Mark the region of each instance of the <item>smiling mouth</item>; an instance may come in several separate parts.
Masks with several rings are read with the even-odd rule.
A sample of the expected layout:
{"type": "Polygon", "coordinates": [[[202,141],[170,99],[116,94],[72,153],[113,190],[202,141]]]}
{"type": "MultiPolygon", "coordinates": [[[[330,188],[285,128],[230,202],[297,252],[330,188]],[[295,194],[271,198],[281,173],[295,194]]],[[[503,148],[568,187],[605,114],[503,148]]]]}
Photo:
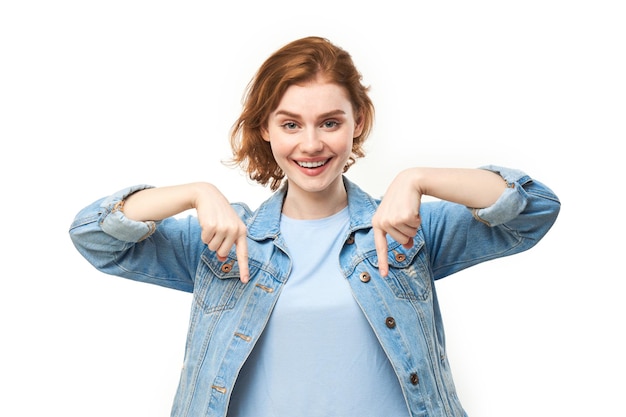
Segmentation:
{"type": "Polygon", "coordinates": [[[311,169],[320,167],[324,165],[329,161],[327,160],[323,160],[325,161],[305,162],[297,161],[297,163],[300,167],[307,168],[311,169]]]}

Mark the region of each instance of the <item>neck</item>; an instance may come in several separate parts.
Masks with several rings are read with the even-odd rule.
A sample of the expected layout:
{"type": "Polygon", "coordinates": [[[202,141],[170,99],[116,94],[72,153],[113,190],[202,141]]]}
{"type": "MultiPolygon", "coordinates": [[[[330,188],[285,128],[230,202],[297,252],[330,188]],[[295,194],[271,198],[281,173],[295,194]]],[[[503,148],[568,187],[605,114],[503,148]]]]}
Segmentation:
{"type": "Polygon", "coordinates": [[[282,212],[287,216],[295,219],[310,220],[328,217],[337,213],[347,206],[347,192],[341,180],[336,187],[315,193],[306,192],[295,187],[288,187],[287,193],[283,205],[282,212]]]}

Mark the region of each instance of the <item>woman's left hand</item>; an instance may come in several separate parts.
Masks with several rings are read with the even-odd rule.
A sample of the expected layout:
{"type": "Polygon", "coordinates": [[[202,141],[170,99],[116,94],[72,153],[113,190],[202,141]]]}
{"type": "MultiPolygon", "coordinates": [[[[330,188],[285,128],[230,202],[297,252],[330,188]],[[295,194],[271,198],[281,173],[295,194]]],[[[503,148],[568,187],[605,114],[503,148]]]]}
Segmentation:
{"type": "Polygon", "coordinates": [[[421,222],[419,214],[422,194],[414,183],[414,178],[407,169],[398,174],[388,188],[377,210],[372,219],[375,243],[378,259],[380,274],[385,277],[388,273],[388,262],[387,253],[388,249],[386,235],[390,236],[405,247],[410,248],[413,244],[413,239],[416,234],[421,222]]]}

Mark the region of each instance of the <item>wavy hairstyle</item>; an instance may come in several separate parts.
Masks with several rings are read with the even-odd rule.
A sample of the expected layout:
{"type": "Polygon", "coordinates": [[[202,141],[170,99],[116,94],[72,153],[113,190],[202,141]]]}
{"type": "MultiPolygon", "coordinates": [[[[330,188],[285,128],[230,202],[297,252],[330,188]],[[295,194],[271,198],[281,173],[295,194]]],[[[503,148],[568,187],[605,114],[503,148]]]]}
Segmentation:
{"type": "Polygon", "coordinates": [[[285,45],[269,57],[261,66],[246,88],[243,100],[243,108],[239,117],[232,127],[230,135],[230,140],[233,156],[231,163],[239,166],[248,174],[249,178],[265,186],[270,182],[270,188],[274,191],[280,187],[285,175],[274,159],[269,142],[265,141],[262,136],[262,130],[267,127],[269,116],[277,107],[285,92],[291,85],[305,83],[319,76],[346,89],[356,116],[362,120],[363,129],[360,135],[353,140],[352,153],[344,169],[344,173],[355,163],[356,159],[364,156],[363,144],[370,133],[374,122],[374,106],[368,95],[369,87],[362,85],[362,76],[356,68],[349,53],[324,38],[318,37],[305,37],[285,45]]]}

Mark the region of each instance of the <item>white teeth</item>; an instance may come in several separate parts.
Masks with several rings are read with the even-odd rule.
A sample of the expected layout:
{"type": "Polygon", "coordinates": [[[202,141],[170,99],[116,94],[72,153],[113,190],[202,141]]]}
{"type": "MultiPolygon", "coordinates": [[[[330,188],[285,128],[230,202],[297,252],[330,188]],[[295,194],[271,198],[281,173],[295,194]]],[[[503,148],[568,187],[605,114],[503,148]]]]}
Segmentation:
{"type": "Polygon", "coordinates": [[[322,166],[327,162],[325,161],[320,161],[316,162],[297,162],[301,167],[310,168],[314,168],[322,166]]]}

